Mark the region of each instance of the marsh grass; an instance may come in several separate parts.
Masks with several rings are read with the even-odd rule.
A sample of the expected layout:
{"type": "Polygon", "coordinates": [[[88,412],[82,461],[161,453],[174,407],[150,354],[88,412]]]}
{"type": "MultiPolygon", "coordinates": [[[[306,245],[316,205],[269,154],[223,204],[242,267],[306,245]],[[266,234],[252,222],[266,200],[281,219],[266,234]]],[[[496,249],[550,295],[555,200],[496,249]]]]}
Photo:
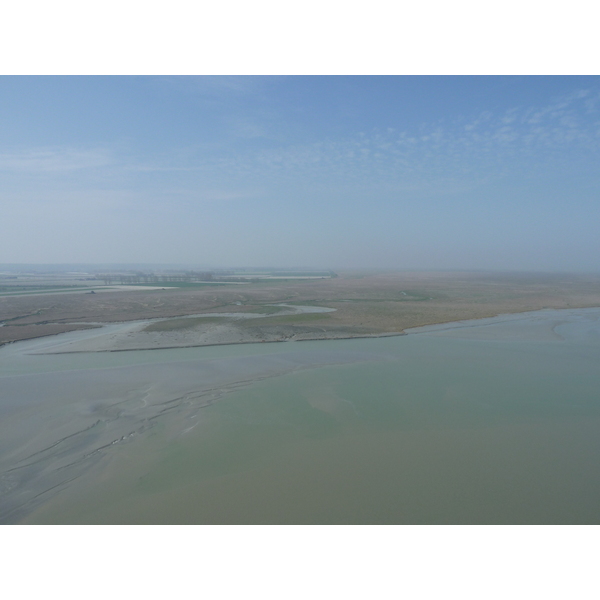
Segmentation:
{"type": "Polygon", "coordinates": [[[330,318],[330,313],[305,313],[307,314],[290,315],[284,316],[268,317],[259,321],[252,319],[239,322],[237,325],[254,327],[258,325],[285,325],[312,322],[322,320],[326,320],[330,318]]]}
{"type": "Polygon", "coordinates": [[[264,314],[267,315],[278,313],[289,309],[285,307],[277,306],[268,306],[254,306],[251,308],[243,310],[248,313],[264,314]]]}
{"type": "Polygon", "coordinates": [[[207,316],[205,317],[169,319],[169,320],[155,322],[144,328],[143,332],[161,332],[191,329],[199,325],[206,324],[212,324],[228,320],[223,317],[215,317],[207,316]]]}

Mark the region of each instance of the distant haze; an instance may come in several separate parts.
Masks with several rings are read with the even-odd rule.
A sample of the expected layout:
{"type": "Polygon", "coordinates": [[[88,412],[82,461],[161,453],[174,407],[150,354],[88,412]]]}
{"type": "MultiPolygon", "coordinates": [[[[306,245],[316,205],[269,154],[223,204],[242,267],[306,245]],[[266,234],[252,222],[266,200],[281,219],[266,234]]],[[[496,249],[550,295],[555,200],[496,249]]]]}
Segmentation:
{"type": "Polygon", "coordinates": [[[317,268],[467,269],[569,271],[600,271],[600,79],[596,77],[365,77],[0,77],[0,263],[168,263],[215,266],[301,266],[317,268]]]}

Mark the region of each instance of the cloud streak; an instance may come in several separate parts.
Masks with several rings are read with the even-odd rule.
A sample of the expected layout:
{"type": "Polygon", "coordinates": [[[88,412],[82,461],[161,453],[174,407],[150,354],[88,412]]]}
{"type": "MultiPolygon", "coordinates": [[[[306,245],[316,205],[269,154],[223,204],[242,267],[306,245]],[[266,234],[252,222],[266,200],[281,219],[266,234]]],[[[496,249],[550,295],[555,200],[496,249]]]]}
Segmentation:
{"type": "Polygon", "coordinates": [[[0,153],[0,171],[15,171],[56,173],[103,167],[110,165],[114,161],[106,150],[98,149],[79,149],[64,147],[53,148],[36,148],[22,151],[4,152],[0,153]]]}
{"type": "MultiPolygon", "coordinates": [[[[64,174],[81,173],[74,184],[83,189],[88,181],[91,190],[100,183],[124,190],[147,189],[157,197],[172,193],[173,199],[193,197],[202,202],[237,200],[263,197],[283,187],[321,190],[336,186],[344,194],[350,189],[401,191],[412,194],[460,193],[505,177],[528,171],[555,168],[563,162],[568,165],[576,153],[594,157],[600,148],[600,94],[579,90],[542,106],[514,107],[501,112],[485,111],[471,118],[459,117],[453,120],[417,124],[410,130],[398,130],[394,127],[360,132],[334,139],[324,139],[311,143],[281,142],[265,137],[262,124],[249,125],[243,120],[238,121],[239,134],[247,139],[243,145],[204,142],[194,146],[182,147],[158,154],[134,152],[121,146],[110,151],[104,148],[59,147],[0,152],[0,171],[7,173],[41,173],[54,178],[58,190],[64,174]]],[[[245,93],[243,86],[253,84],[250,79],[242,85],[235,79],[204,81],[205,88],[217,87],[218,93],[237,85],[236,93],[245,93]]]]}
{"type": "Polygon", "coordinates": [[[573,153],[593,155],[600,149],[600,132],[599,97],[584,89],[542,107],[518,107],[497,113],[486,111],[471,119],[461,118],[453,121],[419,125],[410,131],[398,131],[392,128],[362,132],[340,139],[325,139],[309,144],[263,144],[243,151],[217,151],[213,154],[203,149],[197,152],[190,148],[188,155],[180,157],[188,168],[241,177],[267,177],[277,181],[287,178],[298,178],[320,180],[331,178],[363,179],[371,185],[376,180],[412,182],[437,178],[500,175],[506,171],[531,167],[530,159],[535,156],[537,168],[541,165],[539,158],[548,159],[554,167],[562,161],[570,162],[573,153]]]}

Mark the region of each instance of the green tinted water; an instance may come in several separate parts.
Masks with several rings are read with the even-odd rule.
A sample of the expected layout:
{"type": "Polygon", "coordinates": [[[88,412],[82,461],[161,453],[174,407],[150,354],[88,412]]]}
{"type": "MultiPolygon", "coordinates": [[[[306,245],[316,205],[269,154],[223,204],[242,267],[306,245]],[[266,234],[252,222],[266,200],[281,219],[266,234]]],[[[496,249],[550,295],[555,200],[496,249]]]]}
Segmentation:
{"type": "MultiPolygon", "coordinates": [[[[600,522],[600,360],[599,309],[582,311],[547,311],[523,317],[485,321],[474,327],[442,329],[396,338],[191,349],[164,352],[173,362],[157,360],[159,352],[126,353],[131,364],[120,371],[130,374],[118,384],[131,391],[153,373],[162,380],[161,394],[167,397],[177,385],[189,386],[197,373],[223,387],[223,377],[232,380],[221,400],[194,412],[193,400],[153,419],[130,443],[114,444],[55,494],[19,517],[23,522],[56,523],[592,523],[600,522]],[[151,365],[141,365],[142,356],[153,355],[151,365]],[[130,373],[148,368],[133,379],[130,373]]],[[[128,418],[142,422],[137,403],[113,422],[128,418]]],[[[104,369],[114,383],[116,370],[104,369]]]]}

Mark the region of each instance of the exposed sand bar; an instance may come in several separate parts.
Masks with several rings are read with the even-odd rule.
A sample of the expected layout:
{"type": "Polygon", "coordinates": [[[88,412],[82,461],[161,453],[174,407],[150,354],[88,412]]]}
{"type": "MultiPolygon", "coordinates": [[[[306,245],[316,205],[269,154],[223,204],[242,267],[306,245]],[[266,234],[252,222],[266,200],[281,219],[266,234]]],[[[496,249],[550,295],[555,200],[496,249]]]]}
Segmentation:
{"type": "Polygon", "coordinates": [[[217,313],[190,315],[174,319],[148,320],[109,325],[67,341],[57,337],[54,342],[50,341],[35,353],[42,354],[57,354],[85,352],[110,352],[180,348],[265,342],[299,341],[333,339],[347,339],[359,337],[382,337],[392,335],[403,335],[396,332],[358,335],[342,331],[332,332],[324,328],[287,324],[272,325],[273,320],[288,316],[311,315],[319,315],[333,312],[337,309],[314,306],[296,306],[284,304],[272,305],[280,310],[275,317],[263,314],[243,313],[217,313]],[[247,326],[251,320],[253,326],[247,326]]]}

